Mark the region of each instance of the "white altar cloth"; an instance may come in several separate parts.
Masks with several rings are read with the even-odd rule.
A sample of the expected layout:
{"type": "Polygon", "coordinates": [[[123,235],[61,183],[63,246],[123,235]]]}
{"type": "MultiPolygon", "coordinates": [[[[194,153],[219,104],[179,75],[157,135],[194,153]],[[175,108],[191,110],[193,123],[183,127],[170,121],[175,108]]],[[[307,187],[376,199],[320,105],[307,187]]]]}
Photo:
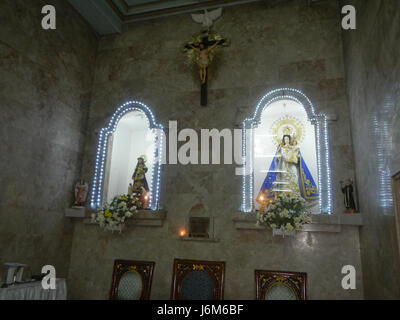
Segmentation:
{"type": "Polygon", "coordinates": [[[67,296],[67,288],[65,279],[60,279],[56,279],[56,289],[43,289],[41,281],[37,281],[33,282],[15,285],[11,286],[7,288],[0,288],[0,300],[66,300],[67,296]]]}

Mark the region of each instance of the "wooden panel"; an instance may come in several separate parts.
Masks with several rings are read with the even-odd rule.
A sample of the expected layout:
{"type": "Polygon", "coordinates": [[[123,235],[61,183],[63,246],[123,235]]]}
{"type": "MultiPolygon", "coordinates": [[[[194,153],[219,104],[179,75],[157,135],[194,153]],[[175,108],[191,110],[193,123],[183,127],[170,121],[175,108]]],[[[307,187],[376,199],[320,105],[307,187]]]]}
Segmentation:
{"type": "Polygon", "coordinates": [[[394,203],[395,211],[395,221],[397,234],[397,238],[399,251],[400,254],[400,172],[398,173],[392,177],[392,186],[394,203]]]}
{"type": "Polygon", "coordinates": [[[190,260],[180,259],[174,259],[173,272],[172,286],[171,291],[171,300],[182,300],[182,283],[185,278],[190,272],[195,271],[202,271],[206,273],[211,281],[213,287],[212,300],[223,300],[224,290],[225,262],[209,261],[190,260]]]}
{"type": "Polygon", "coordinates": [[[138,300],[148,300],[150,296],[152,280],[153,273],[155,262],[140,261],[122,260],[115,260],[114,264],[112,280],[109,300],[118,300],[118,289],[120,281],[124,274],[128,272],[134,271],[141,276],[142,283],[142,287],[141,294],[138,300]]]}
{"type": "Polygon", "coordinates": [[[266,294],[273,286],[278,284],[282,284],[291,289],[295,295],[297,300],[306,300],[306,288],[307,274],[299,272],[273,271],[263,270],[255,270],[256,294],[256,300],[265,300],[266,294]]]}

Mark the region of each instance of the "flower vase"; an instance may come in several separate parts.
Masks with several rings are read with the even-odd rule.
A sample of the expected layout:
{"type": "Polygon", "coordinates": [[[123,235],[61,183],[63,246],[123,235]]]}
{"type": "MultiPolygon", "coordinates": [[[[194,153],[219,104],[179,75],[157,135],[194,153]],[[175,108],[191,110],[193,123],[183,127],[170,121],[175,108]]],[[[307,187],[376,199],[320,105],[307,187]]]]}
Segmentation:
{"type": "Polygon", "coordinates": [[[283,236],[281,237],[290,236],[295,236],[296,232],[295,230],[290,230],[292,231],[277,229],[273,228],[272,230],[273,236],[283,236]]]}

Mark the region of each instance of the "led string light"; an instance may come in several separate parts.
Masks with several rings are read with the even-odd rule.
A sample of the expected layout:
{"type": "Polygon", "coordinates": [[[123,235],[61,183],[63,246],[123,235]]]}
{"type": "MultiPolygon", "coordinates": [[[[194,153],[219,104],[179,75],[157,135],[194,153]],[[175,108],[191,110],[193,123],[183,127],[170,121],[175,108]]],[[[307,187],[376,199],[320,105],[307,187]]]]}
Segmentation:
{"type": "Polygon", "coordinates": [[[164,129],[162,125],[160,125],[160,131],[159,129],[160,136],[159,141],[158,156],[158,160],[157,164],[158,168],[157,174],[156,193],[156,200],[155,205],[156,205],[154,209],[159,209],[159,205],[160,187],[161,167],[162,162],[163,146],[163,129],[164,129]]]}
{"type": "Polygon", "coordinates": [[[246,191],[245,193],[246,187],[245,189],[246,183],[246,169],[245,171],[246,165],[246,150],[245,152],[246,146],[246,119],[242,124],[242,200],[241,211],[246,212],[246,191]]]}
{"type": "MultiPolygon", "coordinates": [[[[99,133],[96,156],[94,173],[90,203],[91,208],[94,209],[101,206],[104,175],[104,171],[108,141],[108,137],[115,132],[119,121],[127,112],[138,111],[144,113],[148,126],[148,127],[163,130],[162,126],[156,123],[154,115],[150,109],[144,104],[138,101],[129,101],[120,106],[113,114],[108,123],[107,127],[101,129],[99,133]]],[[[157,178],[153,180],[154,170],[151,179],[151,202],[150,208],[154,210],[159,207],[158,200],[159,202],[159,195],[160,187],[159,189],[161,170],[161,161],[158,161],[157,168],[157,178]],[[152,190],[156,190],[155,201],[153,201],[152,190]]],[[[162,158],[162,146],[159,145],[158,155],[162,158]]],[[[157,153],[155,149],[154,154],[157,153]]],[[[153,163],[153,169],[155,164],[153,163]]]]}
{"type": "MultiPolygon", "coordinates": [[[[154,148],[154,152],[153,173],[157,171],[156,185],[155,200],[154,197],[150,196],[150,209],[155,210],[159,209],[159,205],[160,177],[161,171],[163,144],[163,136],[162,132],[163,128],[160,124],[159,128],[155,136],[155,147],[157,144],[157,148],[154,148]],[[156,167],[156,163],[157,165],[157,170],[156,167]]],[[[153,183],[153,175],[152,177],[152,185],[153,183]]]]}
{"type": "Polygon", "coordinates": [[[330,157],[329,142],[328,121],[326,115],[323,115],[324,121],[323,119],[324,127],[324,132],[325,154],[325,166],[324,166],[326,174],[326,186],[327,200],[326,204],[327,212],[325,213],[331,214],[333,210],[332,209],[332,201],[331,178],[330,157]]]}
{"type": "Polygon", "coordinates": [[[153,157],[152,172],[149,189],[150,189],[150,194],[148,195],[149,205],[150,208],[153,209],[153,199],[154,197],[152,196],[153,190],[154,192],[152,185],[153,187],[153,184],[154,178],[153,178],[155,170],[154,171],[155,167],[156,157],[156,153],[155,148],[156,150],[156,145],[157,139],[156,141],[156,136],[155,134],[154,140],[153,157]]]}
{"type": "Polygon", "coordinates": [[[377,166],[378,175],[377,180],[379,187],[379,204],[384,214],[390,213],[393,206],[393,200],[391,184],[391,177],[385,161],[388,153],[387,150],[390,150],[391,143],[390,136],[390,126],[387,120],[385,119],[384,114],[379,117],[375,113],[372,117],[372,128],[371,133],[375,142],[375,146],[376,150],[375,158],[377,166]]]}
{"type": "Polygon", "coordinates": [[[317,148],[318,179],[320,188],[319,207],[321,213],[332,213],[332,200],[331,177],[330,160],[329,139],[327,119],[326,115],[316,115],[314,106],[311,101],[304,93],[299,90],[290,88],[279,88],[271,91],[264,96],[257,105],[253,117],[245,119],[242,124],[243,133],[242,134],[242,152],[243,166],[242,189],[242,201],[241,210],[244,212],[252,212],[254,204],[253,198],[254,188],[253,183],[254,179],[253,172],[253,148],[249,149],[250,155],[249,164],[250,170],[248,179],[245,171],[246,163],[246,145],[247,141],[246,133],[247,123],[250,123],[251,135],[249,144],[252,148],[254,127],[260,123],[261,115],[265,108],[269,106],[274,101],[286,99],[293,100],[303,107],[307,114],[309,120],[313,123],[315,123],[317,134],[316,140],[317,148]],[[299,98],[305,100],[306,104],[302,103],[299,98]],[[324,128],[321,131],[321,121],[324,128]],[[249,187],[247,187],[247,180],[249,180],[249,187]],[[246,203],[249,199],[249,204],[246,203]]]}
{"type": "Polygon", "coordinates": [[[256,107],[256,109],[252,119],[251,120],[259,119],[260,117],[259,111],[261,106],[264,106],[261,112],[261,114],[264,109],[264,108],[274,101],[289,97],[293,100],[297,102],[304,107],[303,103],[302,103],[295,97],[290,95],[286,95],[285,92],[290,92],[298,95],[306,100],[308,105],[309,105],[310,109],[304,108],[309,118],[310,119],[316,117],[315,109],[313,105],[309,99],[304,93],[299,90],[291,88],[279,88],[281,89],[276,89],[269,92],[265,95],[263,97],[260,101],[256,107]],[[263,101],[270,97],[276,95],[274,94],[278,94],[273,98],[268,101],[270,102],[264,103],[265,102],[263,101]],[[311,115],[310,113],[311,110],[311,115]]]}
{"type": "MultiPolygon", "coordinates": [[[[316,136],[317,143],[316,145],[317,151],[317,155],[318,183],[319,184],[321,190],[322,182],[322,175],[321,162],[321,158],[320,135],[321,137],[320,125],[319,121],[315,121],[315,125],[317,133],[316,136]]],[[[321,192],[320,191],[319,202],[319,206],[320,210],[321,210],[323,202],[322,199],[323,196],[321,192]]]]}
{"type": "Polygon", "coordinates": [[[254,192],[253,188],[254,188],[253,184],[254,178],[254,165],[253,160],[254,140],[253,141],[254,134],[254,124],[252,121],[251,125],[250,144],[250,151],[251,149],[250,156],[250,168],[251,168],[249,180],[250,180],[249,183],[250,190],[249,195],[249,205],[250,203],[248,210],[251,211],[252,211],[253,207],[253,203],[252,199],[253,199],[254,192]]]}

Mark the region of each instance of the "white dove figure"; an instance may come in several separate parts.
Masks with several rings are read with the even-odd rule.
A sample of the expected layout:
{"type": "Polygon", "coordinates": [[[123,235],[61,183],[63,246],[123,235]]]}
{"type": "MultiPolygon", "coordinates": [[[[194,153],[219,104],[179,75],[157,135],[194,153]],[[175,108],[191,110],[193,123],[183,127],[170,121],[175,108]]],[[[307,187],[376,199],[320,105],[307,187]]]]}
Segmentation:
{"type": "Polygon", "coordinates": [[[205,8],[204,10],[204,14],[191,14],[193,20],[198,23],[202,23],[202,26],[205,27],[211,27],[213,23],[213,21],[217,19],[221,16],[222,12],[222,8],[218,8],[218,9],[208,12],[205,8]]]}

